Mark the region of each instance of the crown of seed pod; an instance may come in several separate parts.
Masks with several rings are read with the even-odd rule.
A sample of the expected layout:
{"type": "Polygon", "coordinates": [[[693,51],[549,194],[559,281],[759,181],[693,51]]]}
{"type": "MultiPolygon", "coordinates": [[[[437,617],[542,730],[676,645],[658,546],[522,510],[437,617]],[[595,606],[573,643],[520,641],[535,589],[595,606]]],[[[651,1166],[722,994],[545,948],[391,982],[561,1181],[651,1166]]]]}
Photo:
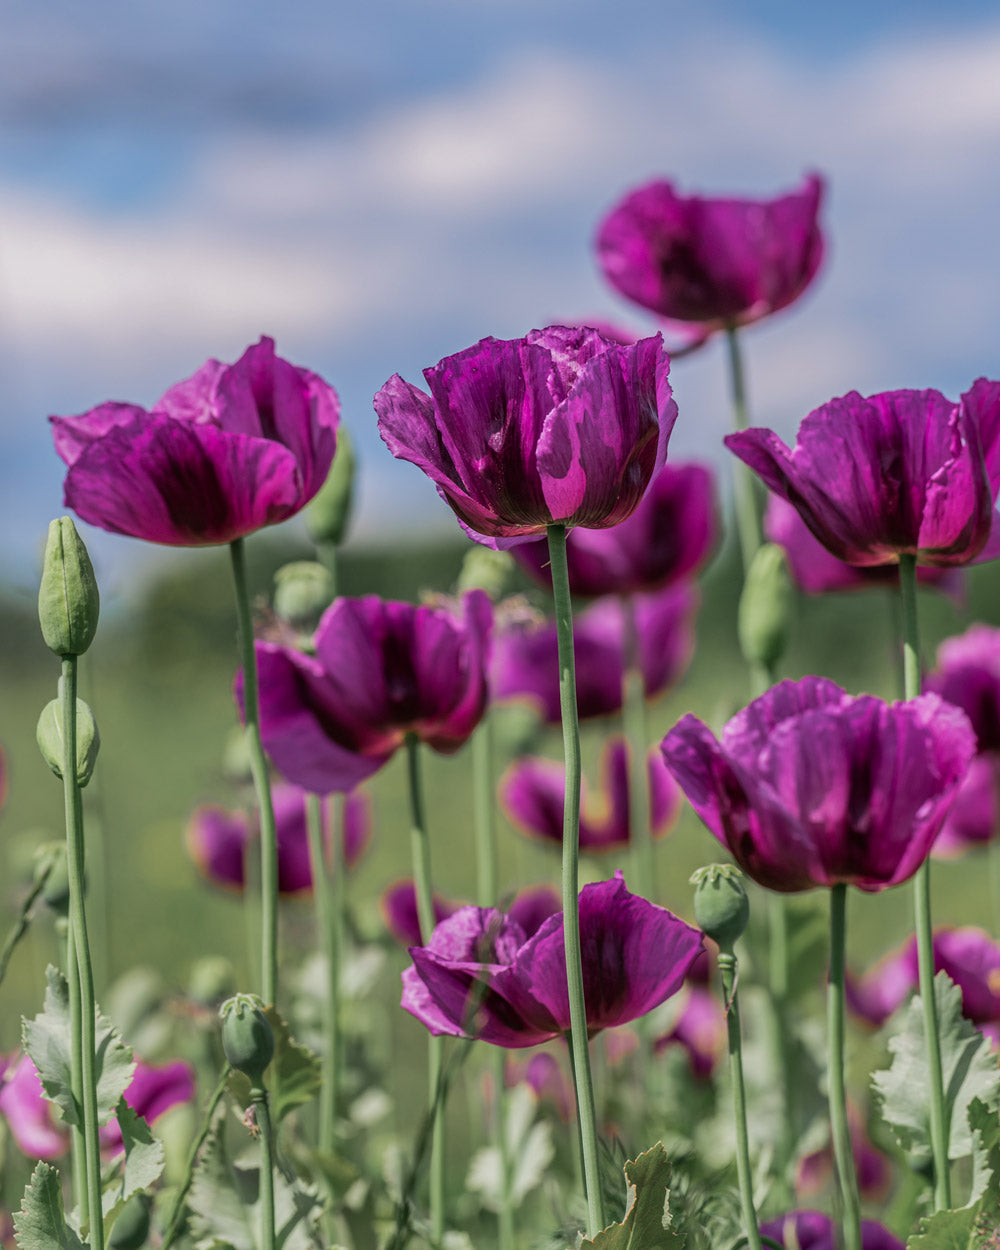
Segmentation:
{"type": "Polygon", "coordinates": [[[78,533],[71,518],[64,516],[50,523],[45,549],[38,601],[40,626],[45,643],[58,656],[78,656],[87,651],[95,636],[99,614],[99,593],[96,578],[86,547],[78,533]]]}
{"type": "Polygon", "coordinates": [[[714,864],[697,869],[690,878],[690,884],[695,885],[694,900],[695,922],[706,935],[716,941],[723,951],[730,951],[734,943],[745,931],[749,918],[749,905],[742,874],[734,865],[714,864]]]}
{"type": "Polygon", "coordinates": [[[239,993],[223,1002],[219,1013],[222,1019],[222,1043],[225,1056],[231,1067],[245,1074],[255,1086],[260,1086],[264,1072],[274,1055],[275,1043],[272,1027],[264,1014],[262,1001],[255,995],[239,993]]]}

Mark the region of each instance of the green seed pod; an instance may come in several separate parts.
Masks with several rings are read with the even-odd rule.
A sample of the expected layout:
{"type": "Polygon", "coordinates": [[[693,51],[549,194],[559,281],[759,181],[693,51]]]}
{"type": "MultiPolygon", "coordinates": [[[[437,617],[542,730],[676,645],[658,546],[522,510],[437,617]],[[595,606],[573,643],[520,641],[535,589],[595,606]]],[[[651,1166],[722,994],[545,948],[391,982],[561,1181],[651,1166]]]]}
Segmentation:
{"type": "MultiPolygon", "coordinates": [[[[62,780],[63,773],[64,743],[62,704],[60,698],[49,702],[42,711],[36,730],[36,740],[43,757],[55,775],[62,780]]],[[[81,788],[86,786],[92,776],[100,745],[100,737],[90,707],[82,700],[77,698],[76,755],[76,781],[81,788]]]]}
{"type": "Polygon", "coordinates": [[[262,1009],[263,1005],[258,996],[240,993],[225,1001],[219,1009],[222,1020],[222,1042],[225,1056],[231,1067],[246,1074],[254,1086],[261,1086],[264,1071],[273,1058],[275,1047],[273,1031],[262,1009]]]}
{"type": "Polygon", "coordinates": [[[128,1199],[115,1221],[107,1241],[108,1250],[139,1250],[146,1242],[150,1227],[150,1201],[147,1195],[138,1192],[128,1199]]]}
{"type": "Polygon", "coordinates": [[[99,595],[96,577],[86,548],[70,517],[63,517],[50,522],[45,550],[39,594],[39,617],[43,638],[49,649],[59,656],[78,656],[87,651],[95,636],[99,614],[99,595]]]}
{"type": "Polygon", "coordinates": [[[497,603],[503,595],[515,567],[513,559],[508,552],[493,550],[480,545],[474,545],[465,555],[455,589],[460,593],[473,589],[482,589],[487,593],[492,602],[497,603]]]}
{"type": "Polygon", "coordinates": [[[356,461],[352,441],[342,425],[337,432],[336,451],[329,474],[324,484],[304,512],[307,530],[315,543],[337,546],[342,543],[352,508],[356,461]]]}
{"type": "Polygon", "coordinates": [[[738,609],[738,633],[741,651],[748,662],[770,667],[780,660],[787,646],[795,597],[783,549],[775,544],[767,543],[758,549],[748,570],[738,609]]]}
{"type": "Polygon", "coordinates": [[[741,872],[733,865],[715,864],[697,869],[689,881],[695,886],[694,901],[695,924],[709,937],[716,941],[723,951],[731,951],[734,943],[743,934],[749,919],[749,904],[741,872]]]}
{"type": "Polygon", "coordinates": [[[333,600],[335,592],[334,580],[329,570],[320,563],[308,561],[299,561],[284,565],[275,572],[275,588],[273,598],[274,612],[280,619],[300,631],[312,631],[323,612],[333,600]]]}

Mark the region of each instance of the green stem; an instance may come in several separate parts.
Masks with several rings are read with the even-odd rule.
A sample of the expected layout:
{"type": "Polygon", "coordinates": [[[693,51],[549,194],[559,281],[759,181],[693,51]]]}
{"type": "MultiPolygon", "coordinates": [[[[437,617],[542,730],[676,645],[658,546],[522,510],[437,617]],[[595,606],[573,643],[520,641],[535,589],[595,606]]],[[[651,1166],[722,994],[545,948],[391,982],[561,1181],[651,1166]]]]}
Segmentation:
{"type": "Polygon", "coordinates": [[[728,1045],[736,1137],[737,1174],[744,1224],[750,1250],[761,1250],[761,1243],[753,1195],[747,1124],[746,1099],[742,1059],[742,1044],[737,992],[737,960],[732,950],[719,949],[718,962],[726,1010],[728,1045]]]}
{"type": "Polygon", "coordinates": [[[847,885],[840,883],[832,887],[830,897],[830,942],[828,998],[828,1041],[829,1069],[828,1084],[831,1133],[843,1207],[843,1226],[844,1250],[862,1250],[860,1204],[855,1165],[848,1124],[844,1068],[845,1028],[845,950],[847,885]]]}
{"type": "MultiPolygon", "coordinates": [[[[332,1155],[335,1144],[335,1128],[339,1095],[339,927],[334,917],[333,874],[328,868],[323,835],[323,803],[319,796],[311,794],[306,799],[307,828],[317,931],[327,973],[326,993],[323,1000],[323,1032],[322,1075],[319,1115],[318,1145],[321,1152],[332,1155]]],[[[337,845],[339,830],[333,830],[333,844],[337,845]]]]}
{"type": "Polygon", "coordinates": [[[277,937],[278,881],[277,839],[268,768],[261,741],[257,667],[246,566],[244,540],[240,537],[229,543],[235,591],[240,651],[244,684],[244,712],[245,730],[260,821],[262,926],[261,975],[261,995],[265,1004],[276,1005],[278,994],[278,941],[277,937]]]}
{"type": "MultiPolygon", "coordinates": [[[[406,745],[411,826],[411,846],[418,918],[422,944],[428,943],[435,927],[431,878],[430,844],[427,827],[419,751],[421,745],[413,732],[406,735],[406,745]]],[[[439,1096],[444,1067],[444,1037],[428,1035],[428,1081],[433,1115],[430,1166],[430,1189],[429,1198],[432,1240],[439,1243],[444,1234],[445,1182],[445,1144],[442,1100],[439,1096]]]]}
{"type": "Polygon", "coordinates": [[[261,1250],[276,1250],[274,1183],[274,1152],[273,1133],[267,1091],[261,1088],[256,1088],[251,1091],[251,1099],[260,1133],[261,1156],[259,1189],[261,1206],[261,1250]]]}
{"type": "Polygon", "coordinates": [[[629,596],[620,596],[624,625],[624,663],[622,719],[627,745],[629,812],[629,827],[636,878],[640,892],[648,898],[655,899],[656,890],[650,792],[647,767],[648,723],[644,680],[641,666],[634,600],[629,596]]]}
{"type": "MultiPolygon", "coordinates": [[[[935,1210],[949,1209],[951,1205],[950,1167],[941,1052],[934,982],[934,961],[931,910],[931,860],[929,856],[918,870],[914,879],[914,910],[918,957],[919,987],[924,1019],[930,1082],[930,1142],[934,1164],[934,1194],[935,1210]]],[[[916,556],[902,553],[899,558],[899,576],[903,645],[904,696],[907,700],[919,697],[921,690],[921,672],[916,589],[916,556]]]]}
{"type": "Polygon", "coordinates": [[[605,1226],[599,1167],[596,1110],[590,1064],[579,923],[579,890],[578,877],[581,759],[576,690],[572,613],[566,551],[566,526],[559,524],[548,525],[548,545],[554,594],[560,676],[560,701],[565,762],[565,783],[562,863],[563,922],[570,1023],[570,1042],[581,1144],[582,1163],[590,1237],[595,1237],[605,1226]]]}
{"type": "Polygon", "coordinates": [[[80,993],[79,1061],[87,1172],[87,1194],[90,1219],[88,1240],[92,1250],[103,1250],[104,1240],[102,1209],[101,1169],[96,1087],[96,1010],[84,899],[85,879],[85,850],[81,792],[77,779],[77,656],[62,656],[61,694],[63,729],[63,778],[67,847],[67,862],[70,893],[70,918],[80,993]]]}
{"type": "MultiPolygon", "coordinates": [[[[761,530],[752,472],[742,463],[735,466],[734,487],[735,517],[743,564],[744,575],[761,543],[761,530]]],[[[738,431],[748,428],[748,412],[743,364],[737,328],[729,325],[726,331],[732,408],[734,428],[738,431]]]]}
{"type": "MultiPolygon", "coordinates": [[[[72,1092],[78,1106],[82,1108],[82,1020],[79,976],[72,927],[67,923],[65,945],[65,972],[67,979],[69,1003],[71,1043],[70,1062],[70,1080],[72,1092]]],[[[89,1196],[88,1189],[86,1143],[82,1123],[76,1123],[71,1128],[72,1150],[72,1171],[74,1196],[79,1208],[81,1226],[86,1226],[89,1221],[89,1196]]]]}
{"type": "Polygon", "coordinates": [[[160,1250],[168,1250],[179,1234],[185,1202],[192,1183],[199,1153],[211,1131],[215,1111],[226,1090],[231,1068],[226,1064],[207,1107],[201,1130],[198,1137],[192,1144],[187,1159],[184,1178],[173,1200],[169,1216],[166,1222],[166,1230],[160,1250]]]}

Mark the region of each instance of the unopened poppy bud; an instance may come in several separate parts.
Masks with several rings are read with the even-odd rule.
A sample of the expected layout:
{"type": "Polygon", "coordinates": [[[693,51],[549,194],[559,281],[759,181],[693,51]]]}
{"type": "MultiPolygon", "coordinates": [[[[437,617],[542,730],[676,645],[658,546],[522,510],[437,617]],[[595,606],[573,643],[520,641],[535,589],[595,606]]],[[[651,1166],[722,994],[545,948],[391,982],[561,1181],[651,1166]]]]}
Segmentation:
{"type": "Polygon", "coordinates": [[[310,561],[297,561],[282,566],[275,574],[275,584],[273,603],[275,615],[298,631],[313,630],[322,614],[335,597],[334,579],[328,569],[321,564],[310,561]]]}
{"type": "Polygon", "coordinates": [[[219,1009],[222,1020],[222,1043],[225,1056],[231,1067],[246,1074],[254,1087],[261,1084],[264,1071],[273,1058],[275,1047],[273,1030],[262,1010],[262,1003],[258,996],[240,993],[226,1000],[219,1009]]]}
{"type": "Polygon", "coordinates": [[[149,1198],[145,1194],[137,1193],[127,1200],[115,1221],[107,1241],[108,1250],[139,1250],[146,1242],[150,1227],[150,1217],[149,1198]]]}
{"type": "Polygon", "coordinates": [[[735,866],[715,864],[695,870],[689,882],[695,886],[694,901],[695,924],[709,937],[716,941],[723,951],[729,951],[746,928],[749,918],[749,905],[742,874],[735,866]]]}
{"type": "Polygon", "coordinates": [[[747,573],[738,611],[738,632],[741,649],[746,661],[770,667],[780,660],[787,645],[794,602],[794,590],[783,549],[776,544],[766,543],[757,550],[747,573]]]}
{"type": "MultiPolygon", "coordinates": [[[[36,731],[36,740],[44,759],[56,776],[62,780],[64,753],[63,714],[61,698],[49,702],[41,712],[36,731]]],[[[83,700],[76,699],[76,782],[81,788],[87,785],[92,776],[100,745],[99,733],[91,710],[83,700]]]]}
{"type": "Polygon", "coordinates": [[[490,549],[480,545],[471,548],[464,557],[456,588],[459,594],[472,589],[482,589],[494,603],[498,602],[502,597],[515,567],[513,559],[508,552],[490,549]]]}
{"type": "Polygon", "coordinates": [[[43,638],[49,649],[59,656],[78,656],[87,651],[95,635],[99,616],[99,594],[95,574],[86,548],[70,517],[63,517],[50,522],[44,557],[39,593],[39,619],[43,638]]]}
{"type": "Polygon", "coordinates": [[[304,512],[308,532],[313,540],[318,544],[340,545],[343,540],[352,508],[356,461],[352,441],[342,425],[338,430],[336,450],[330,471],[325,482],[304,512]]]}
{"type": "Polygon", "coordinates": [[[41,897],[47,906],[59,916],[68,916],[70,899],[65,842],[48,844],[38,849],[35,870],[35,882],[44,878],[41,897]]]}

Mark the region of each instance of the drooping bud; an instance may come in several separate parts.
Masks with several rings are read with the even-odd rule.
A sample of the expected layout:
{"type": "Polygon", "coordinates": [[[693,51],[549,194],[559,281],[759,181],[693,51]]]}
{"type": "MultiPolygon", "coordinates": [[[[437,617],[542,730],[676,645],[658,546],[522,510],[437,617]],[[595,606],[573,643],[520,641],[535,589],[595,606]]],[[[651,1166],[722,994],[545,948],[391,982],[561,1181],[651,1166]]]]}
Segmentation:
{"type": "Polygon", "coordinates": [[[68,869],[65,842],[53,842],[40,847],[36,853],[35,882],[44,879],[41,897],[47,906],[58,916],[69,916],[70,894],[68,875],[68,869]]]}
{"type": "Polygon", "coordinates": [[[477,544],[469,549],[464,558],[456,586],[457,591],[461,593],[473,589],[481,589],[485,591],[493,603],[497,603],[502,597],[515,567],[513,559],[508,552],[494,550],[477,544]]]}
{"type": "Polygon", "coordinates": [[[275,614],[282,620],[297,630],[312,632],[324,610],[331,604],[335,594],[334,579],[329,570],[319,562],[297,561],[282,566],[275,574],[275,584],[273,603],[275,614]]]}
{"type": "Polygon", "coordinates": [[[338,429],[335,455],[326,481],[304,512],[307,530],[315,543],[337,546],[342,543],[352,508],[356,462],[352,441],[342,424],[338,429]]]}
{"type": "Polygon", "coordinates": [[[107,1240],[108,1250],[140,1250],[148,1238],[150,1227],[150,1199],[145,1193],[135,1193],[127,1200],[117,1217],[107,1240]]]}
{"type": "Polygon", "coordinates": [[[87,550],[70,517],[62,517],[50,523],[45,550],[39,593],[39,619],[44,642],[58,656],[78,656],[87,651],[95,636],[99,614],[99,593],[95,575],[87,550]]]}
{"type": "MultiPolygon", "coordinates": [[[[62,700],[58,699],[49,702],[42,711],[37,725],[36,738],[41,754],[54,774],[59,778],[63,778],[64,742],[62,700]]],[[[86,786],[92,776],[100,745],[100,737],[91,709],[82,699],[76,699],[76,782],[81,788],[86,786]]]]}
{"type": "Polygon", "coordinates": [[[275,1047],[273,1030],[263,1011],[261,1000],[255,995],[240,993],[226,1000],[219,1009],[222,1020],[222,1043],[225,1056],[231,1067],[244,1073],[255,1087],[261,1084],[264,1071],[273,1058],[275,1047]]]}
{"type": "Polygon", "coordinates": [[[741,872],[733,865],[714,864],[695,870],[689,882],[695,886],[694,901],[695,924],[709,937],[716,941],[723,951],[731,951],[734,943],[743,934],[749,919],[749,904],[741,872]]]}
{"type": "Polygon", "coordinates": [[[747,573],[738,611],[738,633],[741,650],[747,662],[770,667],[780,660],[786,648],[790,631],[795,595],[784,551],[777,544],[765,543],[756,552],[747,573]]]}

